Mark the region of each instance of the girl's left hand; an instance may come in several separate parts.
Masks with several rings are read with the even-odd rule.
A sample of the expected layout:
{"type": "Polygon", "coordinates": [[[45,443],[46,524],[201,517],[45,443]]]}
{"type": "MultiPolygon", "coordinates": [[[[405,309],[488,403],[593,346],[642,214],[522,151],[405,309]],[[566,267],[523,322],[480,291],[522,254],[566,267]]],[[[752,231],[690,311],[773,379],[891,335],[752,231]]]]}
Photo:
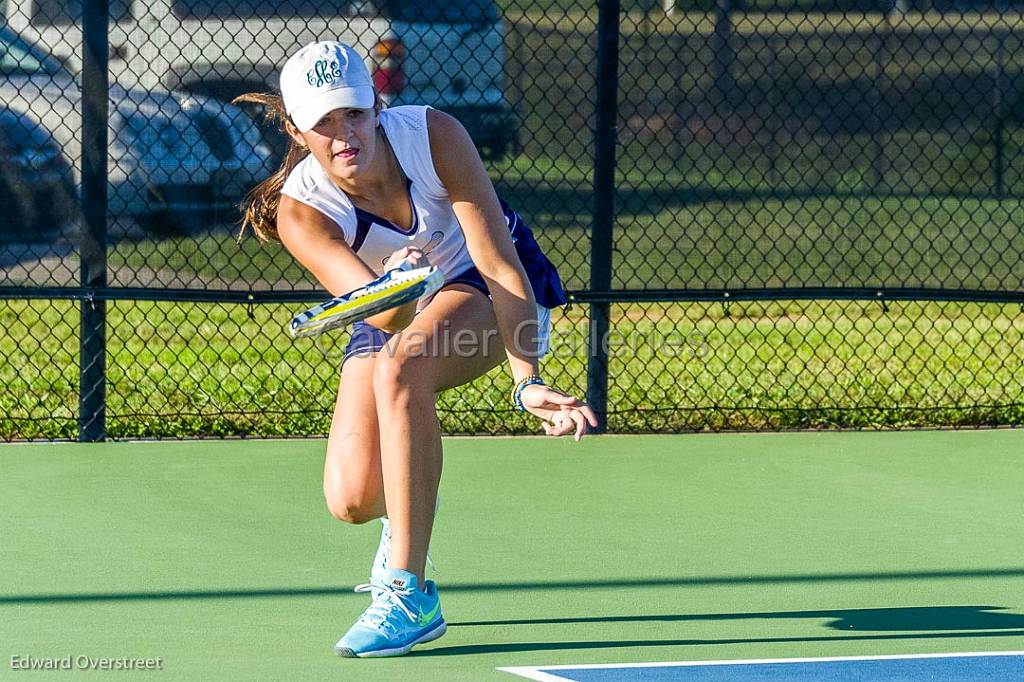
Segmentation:
{"type": "Polygon", "coordinates": [[[527,411],[543,420],[546,435],[560,436],[575,432],[574,439],[578,442],[586,431],[587,424],[595,428],[598,424],[597,417],[590,406],[574,397],[542,384],[530,384],[523,389],[520,398],[527,411]]]}

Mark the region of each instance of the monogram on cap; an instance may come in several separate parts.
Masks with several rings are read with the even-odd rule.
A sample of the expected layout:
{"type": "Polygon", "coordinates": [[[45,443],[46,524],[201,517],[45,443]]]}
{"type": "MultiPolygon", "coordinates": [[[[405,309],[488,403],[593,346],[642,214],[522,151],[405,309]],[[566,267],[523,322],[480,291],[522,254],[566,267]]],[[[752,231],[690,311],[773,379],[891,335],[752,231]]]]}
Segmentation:
{"type": "Polygon", "coordinates": [[[330,61],[324,60],[317,60],[314,67],[307,74],[307,81],[311,86],[318,87],[335,82],[337,80],[341,79],[343,75],[340,63],[335,60],[330,61]]]}
{"type": "Polygon", "coordinates": [[[333,110],[343,108],[373,108],[376,96],[371,76],[362,58],[352,47],[337,41],[321,41],[304,46],[288,59],[281,71],[281,91],[286,111],[294,124],[302,132],[310,131],[323,116],[333,110]]]}

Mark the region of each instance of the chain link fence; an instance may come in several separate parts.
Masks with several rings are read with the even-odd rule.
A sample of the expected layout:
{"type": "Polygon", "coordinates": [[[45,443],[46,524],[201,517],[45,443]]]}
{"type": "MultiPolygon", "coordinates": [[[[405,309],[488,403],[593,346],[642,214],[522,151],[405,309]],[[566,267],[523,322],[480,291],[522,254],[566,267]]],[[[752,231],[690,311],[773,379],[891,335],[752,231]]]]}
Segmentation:
{"type": "MultiPolygon", "coordinates": [[[[389,105],[428,104],[457,116],[474,137],[498,191],[528,222],[570,291],[570,305],[555,312],[553,348],[541,369],[559,388],[586,395],[613,431],[1020,424],[1024,419],[1024,141],[1023,14],[1013,3],[730,0],[698,1],[460,0],[306,2],[302,0],[4,0],[0,38],[0,375],[8,388],[0,398],[0,439],[325,435],[334,405],[344,333],[317,341],[288,339],[284,326],[295,312],[326,295],[280,246],[238,237],[238,200],[279,165],[286,140],[253,109],[227,104],[243,92],[274,90],[286,55],[311,40],[340,37],[367,55],[377,87],[389,105]]],[[[536,427],[508,406],[509,375],[501,368],[440,398],[441,425],[448,433],[521,433],[536,427]]]]}

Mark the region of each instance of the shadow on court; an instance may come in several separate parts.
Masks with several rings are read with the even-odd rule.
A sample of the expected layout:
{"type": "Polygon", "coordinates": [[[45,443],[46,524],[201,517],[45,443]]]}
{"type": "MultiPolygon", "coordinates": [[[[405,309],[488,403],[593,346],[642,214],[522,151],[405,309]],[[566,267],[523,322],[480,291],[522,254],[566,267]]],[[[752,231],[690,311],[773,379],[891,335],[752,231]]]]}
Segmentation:
{"type": "MultiPolygon", "coordinates": [[[[1024,567],[956,571],[918,571],[896,572],[800,574],[752,576],[708,576],[567,581],[454,583],[441,585],[442,593],[519,592],[571,590],[575,589],[687,587],[845,582],[900,581],[1006,578],[1024,577],[1024,567]]],[[[307,597],[364,597],[347,586],[334,587],[225,589],[213,590],[179,590],[81,593],[0,595],[0,604],[63,603],[153,600],[240,599],[307,597]]],[[[504,621],[465,623],[459,625],[537,624],[552,623],[615,622],[614,617],[591,620],[583,619],[504,621]]],[[[629,616],[621,618],[652,620],[661,618],[680,619],[709,619],[709,616],[629,616]]],[[[830,614],[847,613],[842,611],[809,611],[805,617],[826,617],[830,614]]],[[[722,614],[722,618],[748,617],[769,617],[771,614],[747,615],[722,614]]],[[[926,608],[965,608],[994,610],[1001,607],[921,607],[926,608]]],[[[872,612],[885,612],[893,609],[868,609],[872,612]]],[[[801,617],[776,614],[780,618],[801,617]]],[[[928,629],[915,627],[897,629],[928,629]]],[[[1024,627],[1024,619],[1019,625],[1024,627]]]]}
{"type": "Polygon", "coordinates": [[[827,642],[912,640],[958,638],[1007,637],[1024,636],[1024,629],[1008,630],[870,635],[757,638],[638,640],[503,643],[444,647],[412,652],[408,656],[419,657],[545,651],[626,648],[752,644],[807,643],[827,642]]]}
{"type": "Polygon", "coordinates": [[[707,645],[805,643],[843,641],[873,641],[1024,636],[1024,615],[1002,612],[1006,607],[986,606],[922,606],[862,609],[812,610],[805,611],[633,616],[579,617],[453,622],[450,627],[652,622],[700,622],[746,620],[801,619],[830,619],[824,626],[839,631],[884,631],[890,634],[826,636],[694,639],[503,643],[441,647],[413,653],[417,656],[433,656],[636,647],[699,646],[707,645]]]}
{"type": "Polygon", "coordinates": [[[981,606],[922,606],[867,609],[851,609],[713,614],[647,615],[564,618],[522,619],[452,622],[449,627],[559,624],[654,622],[699,622],[755,619],[760,620],[809,618],[816,619],[833,619],[825,625],[833,629],[848,631],[934,631],[1024,629],[1024,615],[1000,612],[1007,607],[981,606]]]}

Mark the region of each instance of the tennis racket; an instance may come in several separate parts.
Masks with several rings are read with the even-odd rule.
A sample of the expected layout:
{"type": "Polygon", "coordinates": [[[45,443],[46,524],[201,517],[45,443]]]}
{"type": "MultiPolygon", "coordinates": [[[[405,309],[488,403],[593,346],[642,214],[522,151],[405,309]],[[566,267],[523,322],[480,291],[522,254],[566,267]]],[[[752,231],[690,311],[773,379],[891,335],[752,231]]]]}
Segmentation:
{"type": "Polygon", "coordinates": [[[312,336],[362,320],[370,316],[431,294],[440,289],[444,282],[443,272],[435,266],[413,268],[404,262],[399,268],[391,270],[369,283],[348,293],[336,297],[310,308],[292,319],[289,326],[290,337],[295,338],[312,336]]]}

